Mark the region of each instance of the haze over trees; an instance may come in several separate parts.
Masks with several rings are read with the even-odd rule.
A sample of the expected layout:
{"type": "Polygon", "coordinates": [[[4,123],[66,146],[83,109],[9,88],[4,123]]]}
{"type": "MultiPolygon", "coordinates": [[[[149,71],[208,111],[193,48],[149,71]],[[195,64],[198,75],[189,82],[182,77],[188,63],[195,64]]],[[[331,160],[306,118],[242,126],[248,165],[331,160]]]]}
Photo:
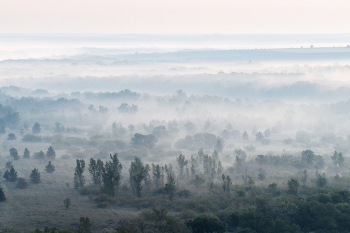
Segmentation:
{"type": "MultiPolygon", "coordinates": [[[[274,41],[274,49],[236,49],[222,50],[218,47],[200,50],[185,46],[187,42],[180,42],[171,48],[149,46],[147,36],[143,37],[141,46],[134,47],[138,36],[125,36],[130,47],[120,47],[124,39],[116,35],[101,42],[105,47],[90,47],[83,37],[78,40],[72,34],[68,40],[78,44],[79,48],[67,46],[56,54],[46,56],[48,44],[42,43],[39,49],[0,52],[1,83],[10,83],[0,86],[0,155],[2,178],[0,185],[0,232],[137,232],[232,232],[237,233],[252,232],[348,232],[350,228],[349,156],[350,150],[350,103],[348,99],[350,84],[347,79],[349,51],[346,47],[276,49],[279,41],[274,41]],[[33,58],[14,59],[34,52],[39,54],[33,58]],[[107,46],[115,41],[120,43],[115,49],[107,46]],[[15,58],[1,60],[10,54],[15,58]]],[[[236,37],[217,35],[211,39],[220,38],[220,46],[224,47],[236,37]]],[[[196,39],[195,45],[202,47],[204,35],[196,39]]],[[[100,41],[99,36],[85,35],[93,41],[100,41]]],[[[62,39],[56,39],[58,48],[62,39]]],[[[7,36],[1,36],[0,41],[6,40],[7,36]]],[[[263,37],[268,41],[273,37],[263,37]]]]}

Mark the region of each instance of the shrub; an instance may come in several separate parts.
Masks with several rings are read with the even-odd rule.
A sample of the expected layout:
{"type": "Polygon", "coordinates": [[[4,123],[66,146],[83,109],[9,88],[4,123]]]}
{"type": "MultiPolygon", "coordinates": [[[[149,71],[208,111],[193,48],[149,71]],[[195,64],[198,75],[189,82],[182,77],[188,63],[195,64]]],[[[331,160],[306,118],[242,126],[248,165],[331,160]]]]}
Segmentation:
{"type": "Polygon", "coordinates": [[[2,202],[6,201],[5,193],[4,192],[2,187],[0,187],[0,202],[2,202]]]}
{"type": "Polygon", "coordinates": [[[39,136],[36,136],[32,134],[27,134],[23,136],[22,139],[23,142],[41,142],[42,140],[43,139],[39,136]]]}
{"type": "Polygon", "coordinates": [[[103,209],[108,207],[109,203],[107,202],[100,202],[102,203],[98,203],[97,206],[99,208],[103,208],[103,209]]]}
{"type": "Polygon", "coordinates": [[[44,155],[43,151],[38,152],[34,153],[34,156],[32,156],[36,159],[45,159],[45,153],[44,155]]]}
{"type": "Polygon", "coordinates": [[[198,217],[193,220],[187,221],[186,225],[193,229],[193,233],[215,233],[213,232],[220,233],[224,233],[225,231],[225,226],[220,222],[219,222],[217,218],[206,216],[200,216],[202,217],[198,217]]]}
{"type": "Polygon", "coordinates": [[[90,186],[85,186],[81,189],[80,193],[83,195],[99,195],[101,192],[101,187],[98,185],[88,185],[90,186]]]}
{"type": "Polygon", "coordinates": [[[16,187],[22,189],[26,189],[28,187],[28,183],[24,180],[26,179],[21,177],[19,178],[18,178],[17,182],[16,187]]]}
{"type": "Polygon", "coordinates": [[[7,141],[8,140],[16,140],[17,139],[15,135],[16,134],[11,133],[9,134],[8,135],[7,141]]]}

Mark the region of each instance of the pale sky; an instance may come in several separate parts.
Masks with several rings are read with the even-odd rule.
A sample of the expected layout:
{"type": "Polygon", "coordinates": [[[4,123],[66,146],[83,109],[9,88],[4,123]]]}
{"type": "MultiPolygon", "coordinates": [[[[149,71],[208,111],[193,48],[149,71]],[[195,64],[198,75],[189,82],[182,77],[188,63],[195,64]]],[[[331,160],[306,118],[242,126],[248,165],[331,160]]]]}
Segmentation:
{"type": "Polygon", "coordinates": [[[0,33],[350,33],[350,0],[295,0],[291,1],[275,0],[54,0],[0,0],[0,33]]]}

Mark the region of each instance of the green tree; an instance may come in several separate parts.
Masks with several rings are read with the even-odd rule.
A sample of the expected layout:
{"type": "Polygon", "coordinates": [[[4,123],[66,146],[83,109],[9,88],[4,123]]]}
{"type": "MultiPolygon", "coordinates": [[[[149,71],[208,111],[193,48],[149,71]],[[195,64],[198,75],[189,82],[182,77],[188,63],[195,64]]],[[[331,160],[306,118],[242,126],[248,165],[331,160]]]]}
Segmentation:
{"type": "Polygon", "coordinates": [[[113,196],[117,193],[116,192],[120,185],[121,176],[122,166],[118,158],[118,154],[116,152],[114,155],[110,155],[111,161],[106,162],[106,163],[103,170],[102,179],[103,184],[102,188],[102,192],[103,192],[112,196],[113,196]]]}
{"type": "Polygon", "coordinates": [[[307,165],[311,165],[312,164],[316,161],[316,157],[313,151],[308,149],[309,150],[302,151],[301,157],[301,161],[306,162],[307,165]]]}
{"type": "Polygon", "coordinates": [[[177,162],[180,169],[180,178],[183,178],[184,172],[184,167],[187,166],[188,162],[188,160],[186,160],[184,155],[180,154],[178,158],[177,157],[177,162]]]}
{"type": "Polygon", "coordinates": [[[132,188],[134,195],[138,196],[136,197],[141,197],[141,192],[143,187],[142,183],[144,179],[146,168],[138,157],[135,157],[135,160],[131,162],[131,165],[129,169],[130,177],[130,184],[132,188]]]}
{"type": "Polygon", "coordinates": [[[171,166],[164,168],[166,169],[167,177],[167,183],[165,184],[164,191],[168,196],[170,201],[172,201],[174,195],[176,190],[175,179],[175,175],[173,171],[171,166]]]}
{"type": "Polygon", "coordinates": [[[226,192],[230,192],[230,187],[232,186],[232,182],[230,177],[227,175],[226,177],[223,173],[222,176],[223,185],[222,183],[223,188],[223,191],[226,192]]]}
{"type": "Polygon", "coordinates": [[[26,148],[25,148],[23,156],[23,158],[29,159],[30,157],[30,151],[26,148]]]}
{"type": "Polygon", "coordinates": [[[6,197],[2,187],[0,187],[0,202],[2,202],[6,201],[6,197]]]}
{"type": "Polygon", "coordinates": [[[55,151],[52,147],[51,145],[48,149],[47,153],[46,154],[47,158],[53,160],[51,159],[55,159],[56,155],[55,151]]]}
{"type": "Polygon", "coordinates": [[[11,169],[13,166],[12,161],[7,161],[5,164],[5,168],[7,169],[11,169]]]}
{"type": "Polygon", "coordinates": [[[102,183],[102,176],[105,171],[104,172],[104,168],[105,170],[103,162],[101,159],[94,160],[92,157],[90,160],[89,169],[89,171],[92,177],[93,183],[97,185],[103,184],[102,183]]]}
{"type": "Polygon", "coordinates": [[[74,176],[74,186],[77,190],[79,188],[83,188],[85,183],[85,178],[83,174],[84,173],[85,163],[85,162],[82,158],[81,160],[77,159],[76,162],[76,166],[74,176]]]}
{"type": "Polygon", "coordinates": [[[222,139],[218,139],[216,144],[215,147],[215,151],[220,152],[222,152],[224,145],[224,143],[222,139]]]}
{"type": "Polygon", "coordinates": [[[138,133],[137,132],[131,140],[131,144],[135,147],[138,147],[143,146],[149,148],[153,148],[157,140],[154,135],[151,134],[147,135],[143,135],[138,133]]]}
{"type": "Polygon", "coordinates": [[[66,198],[64,201],[64,206],[67,210],[71,205],[71,203],[70,198],[66,198]]]}
{"type": "Polygon", "coordinates": [[[305,186],[307,181],[308,175],[306,170],[304,170],[302,176],[302,180],[303,186],[305,186]]]}
{"type": "Polygon", "coordinates": [[[191,157],[191,169],[190,167],[191,171],[191,175],[193,178],[196,174],[196,165],[197,161],[192,155],[191,157]]]}
{"type": "Polygon", "coordinates": [[[331,157],[333,164],[338,167],[342,165],[343,165],[344,161],[344,157],[342,153],[343,152],[339,152],[339,153],[336,151],[335,150],[331,157]]]}
{"type": "Polygon", "coordinates": [[[16,134],[11,133],[9,134],[8,135],[7,141],[8,140],[16,140],[17,139],[15,135],[16,134]]]}
{"type": "Polygon", "coordinates": [[[39,152],[34,153],[34,156],[32,156],[36,159],[45,159],[45,155],[43,151],[42,150],[39,152]]]}
{"type": "Polygon", "coordinates": [[[31,173],[30,176],[31,183],[37,184],[40,183],[41,178],[40,171],[39,173],[38,169],[34,168],[31,173]]]}
{"type": "Polygon", "coordinates": [[[3,177],[7,180],[6,181],[12,182],[16,182],[18,177],[18,175],[14,168],[15,167],[11,167],[10,171],[8,170],[6,170],[3,177]]]}
{"type": "Polygon", "coordinates": [[[91,223],[89,218],[87,216],[86,218],[82,217],[80,219],[80,223],[78,229],[77,228],[77,233],[91,233],[91,231],[92,223],[91,223]]]}
{"type": "Polygon", "coordinates": [[[256,140],[259,141],[260,141],[264,138],[264,134],[263,136],[262,132],[259,131],[255,136],[256,136],[256,140]]]}
{"type": "Polygon", "coordinates": [[[202,163],[203,162],[204,152],[202,148],[200,148],[198,152],[199,162],[202,163]]]}
{"type": "Polygon", "coordinates": [[[323,175],[319,174],[317,176],[316,184],[318,187],[322,187],[326,185],[328,182],[324,174],[323,175]]]}
{"type": "Polygon", "coordinates": [[[51,164],[51,161],[49,161],[47,165],[45,167],[45,171],[48,173],[53,173],[55,171],[55,167],[51,164]]]}
{"type": "Polygon", "coordinates": [[[294,195],[296,196],[298,193],[299,183],[296,179],[292,179],[288,181],[289,194],[294,195]]]}
{"type": "Polygon", "coordinates": [[[155,184],[155,188],[158,189],[163,185],[162,182],[163,176],[164,176],[162,167],[159,164],[155,165],[152,162],[152,169],[153,179],[155,184]]]}
{"type": "Polygon", "coordinates": [[[14,158],[16,160],[20,159],[19,158],[17,150],[18,149],[12,148],[8,151],[10,152],[10,156],[14,158]]]}
{"type": "Polygon", "coordinates": [[[33,127],[32,129],[32,133],[34,134],[38,134],[41,133],[41,126],[37,123],[39,122],[36,122],[33,127]]]}
{"type": "Polygon", "coordinates": [[[25,178],[20,177],[20,178],[17,179],[17,182],[16,187],[22,189],[26,189],[28,187],[28,183],[26,182],[25,178]]]}

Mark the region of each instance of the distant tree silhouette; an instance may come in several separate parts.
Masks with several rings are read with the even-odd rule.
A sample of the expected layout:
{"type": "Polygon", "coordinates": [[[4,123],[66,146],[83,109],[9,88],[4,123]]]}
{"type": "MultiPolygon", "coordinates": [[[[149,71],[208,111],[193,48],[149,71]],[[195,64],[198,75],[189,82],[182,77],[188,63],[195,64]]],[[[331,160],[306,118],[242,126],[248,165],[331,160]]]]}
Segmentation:
{"type": "Polygon", "coordinates": [[[38,122],[36,122],[33,127],[32,129],[32,133],[34,134],[38,134],[41,133],[41,127],[38,122]]]}
{"type": "Polygon", "coordinates": [[[51,145],[48,149],[47,154],[47,158],[50,159],[55,159],[56,155],[55,151],[52,147],[51,145]]]}
{"type": "Polygon", "coordinates": [[[6,197],[2,187],[0,187],[0,202],[2,202],[6,201],[6,197]]]}
{"type": "Polygon", "coordinates": [[[11,167],[10,171],[8,170],[6,170],[3,177],[7,180],[6,181],[12,182],[16,182],[18,177],[18,175],[14,168],[15,167],[11,167]]]}
{"type": "Polygon", "coordinates": [[[41,176],[39,171],[37,170],[39,169],[34,168],[31,173],[30,176],[31,183],[37,184],[40,183],[41,179],[41,176]]]}
{"type": "Polygon", "coordinates": [[[85,183],[85,178],[83,174],[85,166],[85,162],[82,158],[81,160],[77,159],[76,162],[76,166],[74,176],[74,186],[76,189],[81,188],[83,188],[85,183]]]}
{"type": "Polygon", "coordinates": [[[24,180],[26,179],[21,177],[19,178],[18,178],[17,182],[16,187],[22,189],[26,189],[28,187],[28,183],[24,180]]]}
{"type": "Polygon", "coordinates": [[[69,198],[68,198],[67,197],[64,201],[64,205],[67,210],[70,206],[71,204],[71,202],[69,198]]]}
{"type": "Polygon", "coordinates": [[[130,177],[130,184],[132,188],[134,195],[138,197],[141,197],[141,192],[143,187],[142,182],[144,180],[146,168],[138,157],[135,157],[135,160],[131,162],[131,165],[129,169],[130,177]]]}
{"type": "Polygon", "coordinates": [[[17,150],[18,149],[12,148],[8,151],[10,152],[10,156],[14,158],[16,160],[20,159],[19,158],[17,150]]]}
{"type": "Polygon", "coordinates": [[[17,139],[15,135],[16,134],[11,133],[9,134],[8,135],[7,141],[8,140],[16,140],[17,139]]]}
{"type": "Polygon", "coordinates": [[[7,169],[11,169],[13,166],[13,165],[11,161],[7,161],[5,165],[6,170],[7,169]]]}
{"type": "Polygon", "coordinates": [[[41,150],[40,152],[34,153],[34,158],[37,159],[45,159],[45,155],[43,151],[41,150]]]}
{"type": "Polygon", "coordinates": [[[30,151],[26,148],[25,148],[23,156],[23,158],[27,158],[26,159],[30,158],[30,151]]]}
{"type": "Polygon", "coordinates": [[[80,224],[77,230],[77,233],[91,233],[91,231],[92,223],[91,223],[89,218],[87,216],[86,218],[82,217],[80,219],[80,224]]]}
{"type": "Polygon", "coordinates": [[[55,171],[55,167],[51,164],[51,161],[49,161],[47,165],[46,167],[45,165],[45,171],[48,173],[53,173],[55,171]]]}
{"type": "Polygon", "coordinates": [[[247,131],[244,131],[242,135],[243,140],[248,140],[249,138],[247,131]]]}

